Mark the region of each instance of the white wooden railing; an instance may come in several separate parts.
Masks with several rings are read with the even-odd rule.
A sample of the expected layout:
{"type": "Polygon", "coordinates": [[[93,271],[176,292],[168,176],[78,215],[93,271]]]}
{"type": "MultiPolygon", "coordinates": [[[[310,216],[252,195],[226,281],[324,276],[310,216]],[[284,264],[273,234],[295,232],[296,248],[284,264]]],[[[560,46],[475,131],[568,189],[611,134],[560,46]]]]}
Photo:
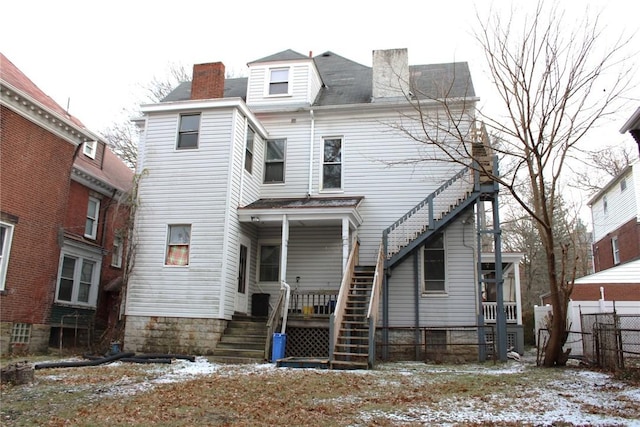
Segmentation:
{"type": "MultiPolygon", "coordinates": [[[[497,313],[497,302],[483,302],[483,309],[484,319],[485,323],[496,323],[497,313]]],[[[517,302],[503,302],[507,323],[517,323],[518,317],[517,302]]]]}

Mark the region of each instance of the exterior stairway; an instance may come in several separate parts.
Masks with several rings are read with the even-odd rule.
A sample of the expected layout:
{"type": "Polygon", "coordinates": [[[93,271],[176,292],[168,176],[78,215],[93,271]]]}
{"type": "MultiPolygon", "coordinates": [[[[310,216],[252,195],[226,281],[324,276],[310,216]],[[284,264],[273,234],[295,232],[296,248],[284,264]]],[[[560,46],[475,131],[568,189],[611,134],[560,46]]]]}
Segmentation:
{"type": "Polygon", "coordinates": [[[331,369],[367,369],[369,353],[369,326],[367,318],[367,314],[373,283],[375,267],[356,267],[352,279],[347,297],[345,311],[342,321],[337,330],[338,335],[337,342],[330,365],[331,369]]]}
{"type": "Polygon", "coordinates": [[[208,358],[210,361],[220,363],[233,363],[237,364],[248,363],[260,363],[264,362],[264,356],[267,331],[266,322],[266,318],[259,318],[242,315],[234,315],[232,320],[228,324],[221,338],[214,351],[213,355],[208,358]]]}

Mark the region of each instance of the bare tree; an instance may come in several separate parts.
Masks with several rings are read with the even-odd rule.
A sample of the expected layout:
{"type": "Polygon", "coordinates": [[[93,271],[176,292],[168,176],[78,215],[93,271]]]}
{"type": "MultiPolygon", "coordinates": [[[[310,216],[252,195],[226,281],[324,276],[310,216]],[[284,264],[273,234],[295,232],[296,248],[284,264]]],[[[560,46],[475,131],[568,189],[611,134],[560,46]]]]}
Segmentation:
{"type": "MultiPolygon", "coordinates": [[[[101,132],[109,145],[113,150],[129,167],[134,168],[137,160],[138,131],[131,119],[141,116],[137,105],[130,109],[124,110],[123,120],[114,122],[101,132]]],[[[141,86],[143,96],[139,103],[155,103],[160,101],[164,98],[180,84],[183,82],[189,81],[191,77],[184,65],[174,63],[170,63],[164,76],[160,78],[154,76],[151,81],[141,86]]]]}
{"type": "Polygon", "coordinates": [[[556,201],[569,171],[567,164],[579,155],[580,143],[594,125],[617,111],[624,99],[622,95],[630,89],[633,66],[625,61],[624,50],[630,43],[630,38],[617,38],[610,47],[601,45],[606,40],[600,28],[598,16],[592,20],[586,16],[582,19],[573,12],[566,17],[556,3],[546,4],[541,0],[530,14],[512,13],[507,17],[491,11],[485,20],[477,13],[478,26],[475,37],[486,58],[488,69],[504,114],[476,112],[466,99],[452,99],[449,95],[454,85],[443,85],[440,96],[411,93],[411,100],[418,114],[417,122],[410,123],[411,118],[408,114],[396,128],[418,141],[438,149],[424,151],[436,153],[424,160],[441,160],[467,165],[474,161],[481,174],[498,183],[528,216],[543,247],[550,295],[553,308],[550,336],[545,349],[544,366],[564,365],[568,356],[563,351],[565,336],[567,306],[576,274],[577,263],[567,262],[572,255],[556,227],[556,201]],[[473,152],[480,132],[485,142],[491,134],[493,141],[491,149],[500,159],[500,172],[496,173],[473,152]]]}
{"type": "Polygon", "coordinates": [[[586,192],[591,196],[601,190],[605,184],[622,173],[631,163],[635,156],[635,146],[619,144],[604,148],[585,152],[584,158],[583,169],[575,171],[575,177],[573,181],[570,185],[586,192]]]}

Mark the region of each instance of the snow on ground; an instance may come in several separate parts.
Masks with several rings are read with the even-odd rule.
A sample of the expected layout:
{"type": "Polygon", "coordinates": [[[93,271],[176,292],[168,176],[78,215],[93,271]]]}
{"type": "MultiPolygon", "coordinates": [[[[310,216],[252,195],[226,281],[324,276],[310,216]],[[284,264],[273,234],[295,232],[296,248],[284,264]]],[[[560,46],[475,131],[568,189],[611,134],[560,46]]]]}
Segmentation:
{"type": "MultiPolygon", "coordinates": [[[[363,423],[368,424],[376,420],[385,419],[392,423],[411,423],[449,425],[460,423],[526,423],[543,426],[548,426],[569,423],[573,425],[606,426],[625,426],[640,427],[640,422],[623,418],[625,402],[640,406],[640,389],[614,380],[609,374],[577,369],[566,369],[543,387],[530,385],[516,389],[507,397],[502,393],[488,391],[484,399],[469,399],[462,396],[441,401],[434,405],[417,406],[401,412],[377,411],[361,412],[360,417],[363,423]],[[600,409],[594,414],[585,412],[585,405],[600,409]],[[599,415],[604,412],[611,415],[599,415]]],[[[114,395],[131,395],[152,389],[158,384],[175,383],[213,374],[225,376],[259,374],[295,375],[296,368],[276,368],[274,364],[232,365],[222,365],[211,363],[204,357],[197,357],[195,361],[175,360],[171,364],[149,367],[148,378],[141,382],[139,378],[123,376],[117,383],[106,386],[102,393],[114,395]]],[[[433,365],[417,362],[381,364],[374,370],[343,371],[345,375],[371,375],[383,384],[389,380],[388,374],[402,375],[416,385],[427,387],[439,382],[437,374],[452,375],[509,375],[525,373],[527,369],[537,369],[528,364],[510,361],[506,364],[461,365],[457,366],[433,365]]],[[[62,373],[46,377],[55,381],[64,377],[62,373]]],[[[119,361],[106,366],[122,366],[119,361]]],[[[318,372],[332,372],[327,370],[314,370],[318,372]]],[[[349,399],[349,395],[336,399],[349,399]]]]}

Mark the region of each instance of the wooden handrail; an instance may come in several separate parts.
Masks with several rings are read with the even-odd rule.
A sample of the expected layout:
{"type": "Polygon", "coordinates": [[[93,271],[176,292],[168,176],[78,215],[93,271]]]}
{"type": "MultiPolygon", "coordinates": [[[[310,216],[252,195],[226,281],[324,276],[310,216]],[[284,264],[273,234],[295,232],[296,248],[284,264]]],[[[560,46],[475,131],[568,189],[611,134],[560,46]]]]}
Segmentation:
{"type": "Polygon", "coordinates": [[[332,337],[331,348],[331,353],[332,355],[338,340],[339,330],[340,324],[341,326],[346,304],[347,296],[351,282],[353,277],[353,273],[358,261],[359,248],[360,244],[358,240],[354,239],[343,276],[334,312],[330,318],[331,327],[334,332],[332,337]]]}
{"type": "Polygon", "coordinates": [[[375,360],[375,334],[379,309],[379,305],[384,272],[385,249],[384,242],[381,242],[378,253],[370,299],[367,315],[369,330],[369,349],[368,353],[369,357],[368,363],[370,367],[373,367],[375,360]]]}
{"type": "Polygon", "coordinates": [[[264,356],[266,360],[270,360],[270,352],[271,338],[277,327],[280,320],[279,313],[281,316],[286,291],[282,288],[274,308],[269,317],[267,323],[267,334],[265,346],[265,351],[264,356]]]}

